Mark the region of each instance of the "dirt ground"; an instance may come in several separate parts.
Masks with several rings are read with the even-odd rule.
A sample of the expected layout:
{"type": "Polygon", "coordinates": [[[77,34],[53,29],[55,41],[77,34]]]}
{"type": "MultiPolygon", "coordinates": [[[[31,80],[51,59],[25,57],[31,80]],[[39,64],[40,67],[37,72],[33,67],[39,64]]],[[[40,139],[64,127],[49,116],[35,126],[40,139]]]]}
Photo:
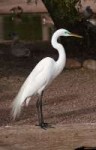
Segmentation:
{"type": "Polygon", "coordinates": [[[69,150],[74,149],[81,146],[96,146],[96,87],[96,71],[86,70],[82,68],[80,69],[64,70],[63,72],[52,84],[45,92],[43,102],[43,109],[45,122],[52,124],[53,128],[49,128],[46,130],[41,129],[35,125],[39,122],[37,122],[37,114],[35,105],[36,101],[36,97],[33,97],[30,102],[28,108],[24,107],[20,116],[16,121],[12,121],[10,115],[11,107],[10,109],[11,104],[19,89],[23,82],[37,62],[32,60],[32,58],[19,58],[9,57],[6,55],[2,55],[0,58],[0,136],[0,150],[59,150],[69,150]]]}

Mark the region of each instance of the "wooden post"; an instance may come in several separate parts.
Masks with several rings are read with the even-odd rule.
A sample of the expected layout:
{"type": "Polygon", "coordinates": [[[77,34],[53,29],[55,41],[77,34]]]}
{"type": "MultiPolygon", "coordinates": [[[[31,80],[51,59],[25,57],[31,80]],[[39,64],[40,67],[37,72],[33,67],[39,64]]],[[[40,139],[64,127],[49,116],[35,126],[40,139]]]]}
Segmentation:
{"type": "Polygon", "coordinates": [[[46,24],[42,24],[42,40],[44,41],[48,41],[49,39],[49,28],[46,24]]]}
{"type": "Polygon", "coordinates": [[[43,16],[41,15],[42,28],[42,40],[44,41],[48,41],[49,39],[49,28],[47,24],[46,25],[46,20],[45,16],[43,16]]]}
{"type": "Polygon", "coordinates": [[[3,40],[4,37],[3,36],[4,32],[3,34],[3,18],[4,17],[0,16],[0,40],[3,40]]]}

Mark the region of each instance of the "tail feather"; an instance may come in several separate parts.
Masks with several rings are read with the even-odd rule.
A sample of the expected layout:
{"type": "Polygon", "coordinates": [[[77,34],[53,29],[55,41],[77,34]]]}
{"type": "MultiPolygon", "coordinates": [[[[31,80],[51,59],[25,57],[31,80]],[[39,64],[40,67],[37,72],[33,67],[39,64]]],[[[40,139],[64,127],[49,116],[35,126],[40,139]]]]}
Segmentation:
{"type": "Polygon", "coordinates": [[[23,104],[26,99],[26,98],[23,94],[23,92],[22,87],[21,89],[15,98],[11,106],[12,108],[11,115],[13,119],[14,121],[16,117],[19,117],[23,104]]]}
{"type": "Polygon", "coordinates": [[[21,110],[21,106],[18,101],[19,100],[15,99],[12,104],[12,108],[11,115],[13,119],[14,121],[16,117],[19,117],[21,110]]]}
{"type": "Polygon", "coordinates": [[[31,75],[33,74],[30,74],[25,81],[21,87],[18,94],[17,95],[12,104],[12,108],[11,115],[14,120],[15,120],[16,117],[19,117],[21,110],[25,100],[28,100],[26,102],[26,106],[28,106],[30,100],[32,95],[34,95],[36,93],[38,86],[34,85],[35,84],[33,76],[35,74],[31,75]],[[33,84],[33,85],[32,87],[31,82],[33,84]],[[34,81],[32,82],[30,81],[34,81]]]}

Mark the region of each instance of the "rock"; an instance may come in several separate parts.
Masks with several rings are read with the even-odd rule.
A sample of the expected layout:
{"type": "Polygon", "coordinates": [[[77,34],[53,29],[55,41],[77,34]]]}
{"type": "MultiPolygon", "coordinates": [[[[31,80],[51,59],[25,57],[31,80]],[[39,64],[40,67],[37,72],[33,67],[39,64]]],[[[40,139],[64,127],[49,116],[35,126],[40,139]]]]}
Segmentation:
{"type": "Polygon", "coordinates": [[[14,55],[16,57],[29,57],[30,55],[30,50],[26,47],[25,43],[21,42],[18,35],[15,33],[12,34],[13,40],[13,41],[11,45],[11,51],[12,55],[14,55]]]}
{"type": "Polygon", "coordinates": [[[4,53],[1,49],[0,51],[0,55],[3,55],[4,53]]]}
{"type": "Polygon", "coordinates": [[[17,57],[29,57],[30,55],[30,51],[23,43],[19,42],[14,42],[16,43],[13,43],[11,47],[11,51],[12,55],[16,56],[17,57]]]}
{"type": "Polygon", "coordinates": [[[95,70],[96,70],[96,60],[90,59],[86,60],[83,62],[83,67],[88,69],[95,70]]]}
{"type": "Polygon", "coordinates": [[[65,68],[70,69],[80,68],[81,66],[81,64],[78,60],[74,59],[67,59],[65,68]]]}

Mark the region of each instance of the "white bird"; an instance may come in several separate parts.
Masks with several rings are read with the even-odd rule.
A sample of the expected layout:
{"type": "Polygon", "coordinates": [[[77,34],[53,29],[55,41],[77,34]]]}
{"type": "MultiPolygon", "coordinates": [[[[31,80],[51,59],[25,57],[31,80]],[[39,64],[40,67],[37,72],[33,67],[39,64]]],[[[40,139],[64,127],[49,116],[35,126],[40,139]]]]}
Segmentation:
{"type": "Polygon", "coordinates": [[[25,101],[27,106],[32,96],[37,94],[38,96],[38,98],[36,104],[38,114],[39,126],[41,126],[41,128],[45,128],[47,127],[47,123],[44,122],[42,108],[42,99],[44,90],[48,87],[53,80],[61,73],[65,65],[66,61],[66,56],[64,47],[59,43],[57,41],[60,36],[73,36],[81,38],[81,36],[74,34],[64,29],[58,29],[53,35],[51,41],[52,46],[58,51],[59,56],[57,61],[56,62],[53,58],[47,57],[41,60],[35,67],[29,75],[23,84],[20,90],[17,95],[12,104],[12,112],[13,119],[14,119],[19,116],[22,107],[25,101]]]}

